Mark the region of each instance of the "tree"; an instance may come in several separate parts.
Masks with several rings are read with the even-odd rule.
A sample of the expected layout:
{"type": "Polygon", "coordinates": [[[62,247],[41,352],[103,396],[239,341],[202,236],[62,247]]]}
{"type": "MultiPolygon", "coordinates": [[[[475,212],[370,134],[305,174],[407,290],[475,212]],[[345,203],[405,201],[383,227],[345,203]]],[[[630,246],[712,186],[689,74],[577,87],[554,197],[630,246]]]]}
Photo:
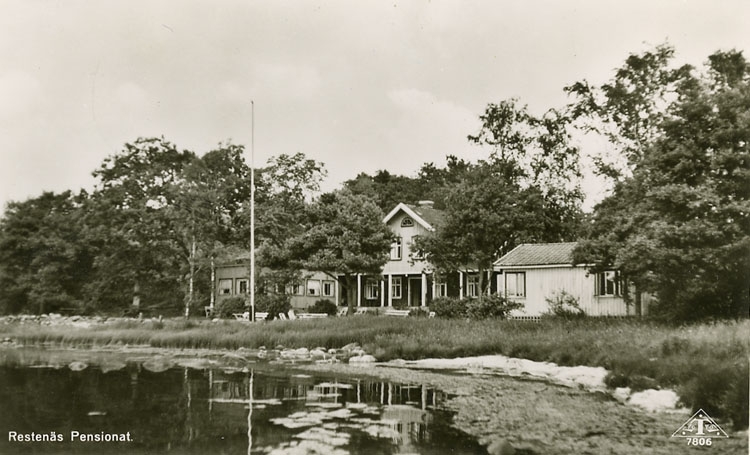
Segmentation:
{"type": "Polygon", "coordinates": [[[81,206],[87,194],[74,195],[69,191],[58,194],[47,192],[38,197],[21,202],[12,202],[8,204],[4,217],[0,222],[0,313],[29,312],[42,313],[64,309],[83,310],[83,286],[92,266],[91,252],[82,237],[80,223],[81,206]]]}
{"type": "Polygon", "coordinates": [[[674,48],[668,44],[662,44],[649,51],[629,55],[624,64],[616,70],[614,78],[598,87],[590,85],[588,81],[583,80],[565,87],[565,91],[574,96],[576,101],[569,106],[570,114],[584,131],[597,133],[604,136],[614,148],[594,157],[597,172],[616,181],[630,176],[639,164],[645,151],[660,133],[660,125],[666,116],[669,105],[676,97],[676,89],[690,74],[692,67],[688,65],[677,68],[669,67],[674,55],[674,48]]]}
{"type": "Polygon", "coordinates": [[[306,212],[306,220],[302,232],[287,241],[285,247],[290,263],[307,270],[321,271],[334,278],[342,276],[344,281],[343,286],[346,292],[349,311],[353,311],[356,292],[356,278],[358,274],[380,274],[382,268],[388,260],[393,235],[382,221],[384,214],[373,201],[361,195],[356,195],[344,189],[331,193],[324,194],[310,205],[306,212]]]}
{"type": "Polygon", "coordinates": [[[418,237],[414,245],[438,271],[445,272],[457,271],[478,272],[480,290],[490,284],[484,281],[486,271],[491,270],[494,261],[522,241],[541,241],[547,233],[544,228],[544,201],[538,189],[532,187],[522,188],[513,175],[519,171],[512,163],[498,162],[493,163],[481,162],[467,171],[462,181],[450,187],[446,199],[445,221],[437,227],[435,234],[418,237]]]}
{"type": "MultiPolygon", "coordinates": [[[[568,129],[569,118],[551,109],[541,117],[532,116],[524,106],[519,106],[514,99],[495,104],[489,104],[480,118],[482,126],[478,134],[468,136],[470,142],[489,149],[488,159],[473,165],[458,162],[452,173],[443,174],[446,178],[445,203],[446,220],[433,235],[420,237],[416,245],[435,267],[445,272],[460,270],[475,270],[479,272],[480,288],[485,288],[484,271],[491,270],[493,261],[521,242],[552,241],[568,240],[575,235],[581,216],[580,205],[582,197],[579,184],[578,150],[570,144],[568,129]]],[[[422,174],[440,177],[441,173],[430,167],[425,167],[422,174]]]]}
{"type": "Polygon", "coordinates": [[[659,134],[644,149],[633,169],[633,174],[616,185],[613,194],[596,207],[594,220],[589,238],[581,243],[575,254],[578,261],[598,264],[598,268],[619,268],[642,289],[656,292],[660,302],[657,311],[669,318],[683,320],[711,317],[747,316],[749,307],[750,257],[750,127],[750,67],[740,52],[717,52],[709,58],[708,69],[703,75],[686,74],[676,89],[674,100],[658,124],[659,134]]]}
{"type": "Polygon", "coordinates": [[[94,268],[86,291],[94,305],[103,310],[125,309],[130,301],[137,308],[142,295],[147,295],[151,306],[166,308],[178,308],[180,290],[180,253],[174,240],[175,225],[166,208],[174,205],[177,193],[173,187],[183,182],[183,170],[196,158],[192,152],[182,151],[163,138],[140,139],[125,145],[122,151],[106,159],[93,174],[99,181],[84,210],[85,235],[95,254],[94,268]]]}

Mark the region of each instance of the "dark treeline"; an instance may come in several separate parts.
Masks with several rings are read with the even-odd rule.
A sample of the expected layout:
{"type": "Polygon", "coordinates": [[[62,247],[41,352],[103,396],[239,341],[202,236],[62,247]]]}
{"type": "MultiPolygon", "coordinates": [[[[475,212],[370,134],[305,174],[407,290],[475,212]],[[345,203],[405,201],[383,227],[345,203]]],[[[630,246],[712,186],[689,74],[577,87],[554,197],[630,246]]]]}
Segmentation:
{"type": "MultiPolygon", "coordinates": [[[[672,65],[674,49],[664,44],[641,54],[631,54],[609,82],[596,87],[583,80],[565,88],[573,100],[570,105],[534,116],[517,99],[490,103],[479,117],[481,127],[467,139],[478,147],[477,161],[468,162],[449,155],[444,163],[425,163],[414,176],[393,175],[386,170],[356,176],[332,193],[319,195],[319,186],[326,173],[323,164],[300,155],[275,157],[256,172],[256,238],[259,266],[280,271],[278,281],[292,280],[298,268],[340,273],[350,278],[359,273],[377,273],[387,259],[391,236],[380,220],[397,204],[431,200],[445,217],[435,234],[419,238],[416,245],[437,270],[487,270],[495,259],[522,242],[579,241],[575,260],[596,270],[619,269],[624,278],[659,298],[654,315],[676,320],[747,316],[750,298],[750,114],[750,68],[740,52],[715,52],[702,68],[672,65]],[[571,135],[577,130],[606,136],[611,148],[595,158],[596,170],[610,181],[613,190],[589,215],[581,212],[580,157],[571,135]]],[[[243,146],[223,143],[201,156],[178,147],[161,137],[130,142],[93,172],[97,182],[93,191],[50,193],[8,205],[0,224],[0,314],[57,312],[121,314],[128,311],[153,311],[162,314],[191,314],[209,302],[210,264],[243,255],[250,247],[250,171],[243,158],[243,146]]]]}

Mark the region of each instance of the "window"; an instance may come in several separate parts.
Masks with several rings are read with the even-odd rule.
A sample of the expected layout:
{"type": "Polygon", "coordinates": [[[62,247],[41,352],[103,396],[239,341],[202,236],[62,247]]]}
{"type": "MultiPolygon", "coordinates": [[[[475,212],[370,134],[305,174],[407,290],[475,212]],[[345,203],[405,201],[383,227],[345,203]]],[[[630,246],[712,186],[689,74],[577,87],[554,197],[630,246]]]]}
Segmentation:
{"type": "Polygon", "coordinates": [[[400,260],[402,257],[402,237],[397,237],[391,245],[390,260],[400,260]]]}
{"type": "Polygon", "coordinates": [[[505,293],[506,297],[525,297],[525,272],[514,272],[509,273],[505,273],[505,293]]]}
{"type": "Polygon", "coordinates": [[[218,283],[218,288],[220,296],[221,295],[230,295],[232,294],[232,290],[233,280],[231,279],[220,279],[218,283]]]}
{"type": "Polygon", "coordinates": [[[420,236],[416,235],[412,237],[411,247],[412,249],[412,255],[413,259],[421,260],[425,258],[423,252],[418,249],[417,250],[416,244],[420,236]]]}
{"type": "Polygon", "coordinates": [[[479,291],[479,275],[467,275],[467,297],[478,297],[480,292],[479,291]]]}
{"type": "Polygon", "coordinates": [[[374,300],[378,299],[379,295],[379,284],[377,280],[373,279],[367,279],[365,283],[365,298],[368,300],[374,300]]]}
{"type": "Polygon", "coordinates": [[[335,281],[325,280],[323,282],[323,296],[327,297],[331,297],[335,296],[335,281]]]}
{"type": "Polygon", "coordinates": [[[297,295],[299,296],[304,295],[304,288],[302,284],[292,284],[287,286],[286,290],[289,295],[297,295]]]}
{"type": "Polygon", "coordinates": [[[621,296],[621,286],[619,273],[614,271],[607,271],[596,274],[596,295],[605,296],[621,296]]]}
{"type": "Polygon", "coordinates": [[[401,227],[413,227],[414,225],[414,223],[412,219],[408,217],[405,217],[401,222],[401,227]]]}
{"type": "Polygon", "coordinates": [[[401,277],[394,277],[392,278],[391,287],[391,295],[393,299],[401,299],[402,297],[402,281],[401,277]]]}
{"type": "Polygon", "coordinates": [[[249,280],[247,279],[237,279],[236,282],[236,294],[241,295],[243,294],[247,294],[249,290],[248,288],[249,280]]]}
{"type": "Polygon", "coordinates": [[[320,280],[307,280],[307,284],[306,288],[308,297],[309,296],[320,296],[321,294],[321,284],[320,280]]]}
{"type": "Polygon", "coordinates": [[[437,280],[435,283],[435,290],[436,294],[435,297],[447,297],[447,282],[441,280],[437,280]]]}

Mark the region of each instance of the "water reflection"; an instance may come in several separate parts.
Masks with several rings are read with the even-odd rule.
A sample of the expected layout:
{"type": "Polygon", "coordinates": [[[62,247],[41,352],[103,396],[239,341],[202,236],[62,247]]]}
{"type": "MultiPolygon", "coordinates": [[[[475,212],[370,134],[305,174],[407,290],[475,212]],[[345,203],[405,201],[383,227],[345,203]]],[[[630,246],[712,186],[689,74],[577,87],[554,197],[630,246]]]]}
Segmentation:
{"type": "Polygon", "coordinates": [[[283,454],[310,453],[333,454],[359,453],[376,454],[409,453],[486,453],[474,440],[450,426],[450,414],[442,408],[447,396],[440,391],[421,384],[397,384],[363,379],[306,375],[271,367],[261,367],[248,371],[178,368],[157,372],[144,368],[143,363],[127,362],[124,367],[104,372],[100,367],[90,367],[77,371],[67,368],[0,367],[0,430],[22,433],[55,433],[65,435],[64,442],[34,443],[9,441],[1,434],[0,453],[100,453],[105,448],[100,444],[71,442],[68,436],[72,430],[84,433],[132,433],[135,443],[106,442],[106,452],[133,453],[214,453],[283,454]]]}

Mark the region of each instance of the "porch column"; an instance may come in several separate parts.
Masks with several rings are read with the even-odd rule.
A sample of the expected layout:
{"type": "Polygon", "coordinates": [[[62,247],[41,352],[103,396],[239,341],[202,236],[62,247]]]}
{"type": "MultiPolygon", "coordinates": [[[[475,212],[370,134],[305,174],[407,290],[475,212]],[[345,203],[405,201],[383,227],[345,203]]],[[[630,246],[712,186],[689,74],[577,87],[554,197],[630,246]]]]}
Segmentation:
{"type": "Polygon", "coordinates": [[[488,296],[491,295],[491,271],[487,271],[487,294],[488,296]]]}
{"type": "Polygon", "coordinates": [[[463,274],[464,273],[459,271],[459,299],[463,299],[464,296],[463,289],[464,284],[463,286],[464,279],[463,274]]]}
{"type": "Polygon", "coordinates": [[[421,306],[424,307],[426,306],[427,288],[427,278],[425,273],[423,272],[421,275],[421,306]]]}
{"type": "Polygon", "coordinates": [[[437,281],[435,272],[433,272],[432,275],[432,295],[433,301],[437,296],[437,281]]]}
{"type": "Polygon", "coordinates": [[[340,285],[338,277],[337,278],[335,281],[335,300],[336,306],[339,306],[340,304],[340,285]]]}
{"type": "Polygon", "coordinates": [[[381,276],[380,283],[380,295],[381,307],[384,307],[385,303],[385,281],[384,281],[381,276]]]}
{"type": "Polygon", "coordinates": [[[361,281],[361,274],[357,274],[357,306],[360,307],[361,305],[361,296],[362,290],[361,281]]]}
{"type": "Polygon", "coordinates": [[[388,274],[387,277],[387,282],[389,291],[388,296],[388,306],[391,307],[393,306],[392,284],[392,274],[388,274]]]}

